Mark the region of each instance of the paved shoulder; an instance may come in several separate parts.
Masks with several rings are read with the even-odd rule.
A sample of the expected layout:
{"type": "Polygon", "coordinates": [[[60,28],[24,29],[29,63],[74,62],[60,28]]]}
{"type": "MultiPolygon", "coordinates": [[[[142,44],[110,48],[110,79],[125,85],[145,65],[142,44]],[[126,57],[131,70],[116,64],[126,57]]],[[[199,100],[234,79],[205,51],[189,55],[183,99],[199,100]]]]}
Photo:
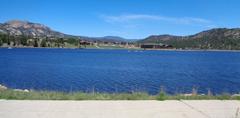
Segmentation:
{"type": "Polygon", "coordinates": [[[235,118],[238,114],[240,105],[240,101],[221,101],[217,100],[185,101],[178,101],[174,100],[164,101],[26,101],[4,100],[0,100],[0,118],[235,118]]]}

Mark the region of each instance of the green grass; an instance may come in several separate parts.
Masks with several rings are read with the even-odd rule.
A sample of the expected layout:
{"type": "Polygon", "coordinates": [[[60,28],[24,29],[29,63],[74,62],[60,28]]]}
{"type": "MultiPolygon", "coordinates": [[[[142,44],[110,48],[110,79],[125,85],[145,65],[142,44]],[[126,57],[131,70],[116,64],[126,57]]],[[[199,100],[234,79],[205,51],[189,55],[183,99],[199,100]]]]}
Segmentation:
{"type": "Polygon", "coordinates": [[[67,93],[63,92],[45,91],[35,91],[25,92],[10,90],[9,89],[7,90],[0,91],[0,99],[19,100],[146,100],[155,99],[153,96],[149,95],[146,93],[141,92],[131,93],[133,94],[125,93],[114,94],[104,93],[89,93],[79,92],[67,93]]]}
{"type": "Polygon", "coordinates": [[[89,93],[79,92],[67,93],[63,92],[45,91],[34,91],[26,92],[16,91],[9,89],[5,90],[0,90],[0,99],[17,100],[162,100],[211,100],[240,100],[240,99],[239,95],[234,97],[229,94],[223,94],[214,96],[200,95],[191,96],[175,95],[168,95],[164,93],[161,93],[157,95],[150,95],[144,92],[126,93],[115,93],[117,94],[111,93],[113,94],[107,93],[89,93]]]}

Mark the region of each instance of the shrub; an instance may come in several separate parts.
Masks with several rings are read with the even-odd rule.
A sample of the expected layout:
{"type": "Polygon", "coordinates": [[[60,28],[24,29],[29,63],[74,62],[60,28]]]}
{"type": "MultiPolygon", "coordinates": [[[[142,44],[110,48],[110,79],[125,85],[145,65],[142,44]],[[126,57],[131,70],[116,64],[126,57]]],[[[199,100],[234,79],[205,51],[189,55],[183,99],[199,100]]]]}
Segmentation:
{"type": "Polygon", "coordinates": [[[164,99],[165,101],[167,97],[164,92],[160,92],[158,96],[157,95],[157,100],[163,101],[164,99]]]}

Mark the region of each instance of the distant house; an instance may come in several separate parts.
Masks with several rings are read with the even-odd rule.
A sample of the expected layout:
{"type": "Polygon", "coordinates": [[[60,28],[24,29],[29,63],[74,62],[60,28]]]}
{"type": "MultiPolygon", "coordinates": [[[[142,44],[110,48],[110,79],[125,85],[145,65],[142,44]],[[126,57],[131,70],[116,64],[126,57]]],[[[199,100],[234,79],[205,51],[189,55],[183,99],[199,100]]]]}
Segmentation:
{"type": "Polygon", "coordinates": [[[161,44],[148,43],[146,44],[141,44],[141,46],[140,47],[144,49],[171,49],[174,47],[171,45],[162,44],[160,43],[161,44]]]}
{"type": "Polygon", "coordinates": [[[91,45],[92,43],[88,41],[86,41],[80,40],[79,43],[81,45],[91,45]]]}

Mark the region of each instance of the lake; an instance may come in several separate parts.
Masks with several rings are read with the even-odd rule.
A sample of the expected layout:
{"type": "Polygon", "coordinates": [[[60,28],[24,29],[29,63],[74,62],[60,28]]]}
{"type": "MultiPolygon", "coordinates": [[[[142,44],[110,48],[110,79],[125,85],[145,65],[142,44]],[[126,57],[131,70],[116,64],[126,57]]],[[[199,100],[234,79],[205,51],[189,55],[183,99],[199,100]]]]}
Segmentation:
{"type": "Polygon", "coordinates": [[[198,93],[207,93],[207,89],[211,89],[212,92],[216,94],[225,92],[232,93],[236,93],[240,92],[240,52],[208,51],[141,51],[119,50],[86,49],[46,49],[17,48],[12,49],[0,48],[0,83],[11,88],[26,89],[60,91],[69,92],[73,91],[92,92],[92,91],[113,93],[143,91],[153,94],[157,94],[159,91],[162,85],[168,94],[181,93],[187,93],[191,92],[193,87],[198,89],[198,93]]]}

